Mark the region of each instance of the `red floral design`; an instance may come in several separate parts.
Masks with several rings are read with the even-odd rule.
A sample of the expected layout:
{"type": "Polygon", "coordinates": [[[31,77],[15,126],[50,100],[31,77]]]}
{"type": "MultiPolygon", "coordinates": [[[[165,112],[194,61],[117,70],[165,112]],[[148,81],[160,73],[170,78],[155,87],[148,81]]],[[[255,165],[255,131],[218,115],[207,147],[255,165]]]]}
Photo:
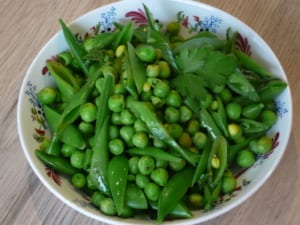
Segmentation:
{"type": "Polygon", "coordinates": [[[187,15],[181,22],[182,26],[184,26],[186,28],[190,27],[189,26],[189,18],[187,15]]]}
{"type": "Polygon", "coordinates": [[[148,24],[148,20],[144,12],[140,9],[136,10],[138,11],[130,11],[125,14],[125,17],[130,18],[132,21],[141,26],[148,24]]]}
{"type": "Polygon", "coordinates": [[[52,169],[48,167],[45,167],[46,173],[48,177],[52,178],[53,181],[59,186],[61,186],[62,182],[60,175],[58,173],[52,169]]]}
{"type": "Polygon", "coordinates": [[[237,37],[236,44],[236,48],[240,50],[246,54],[250,56],[252,54],[251,51],[251,47],[248,41],[247,37],[244,37],[239,33],[237,37]]]}
{"type": "Polygon", "coordinates": [[[198,16],[194,16],[194,21],[199,22],[200,22],[200,17],[198,16]]]}

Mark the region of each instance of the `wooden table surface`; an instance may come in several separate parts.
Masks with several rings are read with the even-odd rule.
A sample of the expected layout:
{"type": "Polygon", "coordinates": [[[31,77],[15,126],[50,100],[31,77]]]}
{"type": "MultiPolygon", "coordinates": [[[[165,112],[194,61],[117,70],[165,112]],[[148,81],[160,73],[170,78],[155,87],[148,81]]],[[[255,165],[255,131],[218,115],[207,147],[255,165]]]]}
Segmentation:
{"type": "MultiPolygon", "coordinates": [[[[0,225],[48,225],[52,224],[95,225],[101,223],[80,214],[64,204],[48,191],[38,179],[29,166],[22,151],[17,132],[16,112],[19,90],[26,71],[40,49],[59,29],[58,19],[62,18],[69,23],[79,16],[95,8],[113,1],[105,0],[91,0],[87,1],[77,0],[27,0],[23,1],[13,0],[0,0],[0,112],[0,225]]],[[[256,194],[240,206],[224,215],[203,224],[212,225],[300,225],[300,118],[297,114],[300,110],[300,9],[299,0],[228,0],[224,1],[216,0],[203,0],[205,2],[229,12],[249,25],[265,39],[277,55],[283,66],[287,75],[293,95],[294,107],[294,122],[292,134],[285,154],[278,167],[267,182],[256,194]]]]}

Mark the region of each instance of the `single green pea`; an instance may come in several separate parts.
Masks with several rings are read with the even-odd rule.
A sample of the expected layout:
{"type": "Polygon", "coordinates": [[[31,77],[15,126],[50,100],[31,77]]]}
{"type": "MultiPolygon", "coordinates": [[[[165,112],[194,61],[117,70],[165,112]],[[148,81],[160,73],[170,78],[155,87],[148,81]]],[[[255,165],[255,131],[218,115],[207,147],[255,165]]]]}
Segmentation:
{"type": "Polygon", "coordinates": [[[123,141],[119,138],[115,138],[117,139],[113,139],[109,141],[109,148],[110,152],[114,155],[119,155],[123,153],[125,148],[123,141]]]}
{"type": "Polygon", "coordinates": [[[164,117],[167,122],[171,123],[175,123],[179,121],[180,117],[180,113],[178,109],[174,108],[175,107],[168,106],[165,111],[164,117]]]}
{"type": "Polygon", "coordinates": [[[119,94],[115,94],[111,96],[110,96],[108,101],[108,105],[109,109],[113,112],[121,112],[125,107],[125,100],[124,95],[119,94]]]}
{"type": "Polygon", "coordinates": [[[182,159],[180,161],[174,162],[176,161],[170,162],[169,161],[169,165],[171,169],[172,170],[176,172],[181,171],[184,167],[185,169],[186,164],[187,164],[186,160],[182,159]]]}
{"type": "Polygon", "coordinates": [[[80,109],[80,115],[82,120],[88,123],[91,122],[95,121],[96,120],[97,108],[95,104],[90,102],[86,102],[88,103],[83,104],[80,109]]]}
{"type": "Polygon", "coordinates": [[[161,98],[166,98],[170,91],[170,88],[168,84],[164,81],[159,81],[154,87],[153,92],[154,96],[161,98]]]}
{"type": "Polygon", "coordinates": [[[171,124],[166,124],[165,127],[169,134],[175,139],[179,138],[181,135],[183,131],[182,125],[181,127],[178,123],[169,123],[171,124]]]}
{"type": "Polygon", "coordinates": [[[148,129],[145,123],[140,119],[136,119],[134,123],[134,128],[136,132],[141,131],[147,132],[148,130],[148,129]]]}
{"type": "Polygon", "coordinates": [[[77,173],[73,175],[71,179],[71,181],[72,185],[76,188],[80,188],[78,189],[85,187],[86,183],[86,176],[84,174],[80,173],[77,173]]]}
{"type": "Polygon", "coordinates": [[[133,174],[137,174],[139,171],[138,166],[139,158],[138,156],[134,156],[130,158],[128,162],[129,164],[129,172],[133,174]]]}
{"type": "Polygon", "coordinates": [[[227,104],[225,110],[226,108],[226,112],[229,119],[236,120],[240,118],[242,110],[242,108],[240,104],[233,102],[227,104]]]}
{"type": "Polygon", "coordinates": [[[147,198],[151,201],[157,201],[159,196],[160,190],[160,186],[153,182],[148,182],[145,186],[144,191],[147,198]]]}
{"type": "Polygon", "coordinates": [[[173,36],[174,35],[178,34],[180,31],[181,26],[180,25],[177,21],[173,21],[175,22],[169,22],[167,25],[167,32],[171,35],[173,36]]]}
{"type": "Polygon", "coordinates": [[[179,95],[178,91],[174,90],[170,90],[170,91],[166,98],[166,104],[169,106],[175,107],[179,107],[182,103],[182,99],[180,93],[179,95]]]}
{"type": "Polygon", "coordinates": [[[237,140],[241,138],[242,136],[242,130],[241,126],[235,123],[231,123],[229,124],[228,125],[228,131],[231,139],[233,140],[237,140]]]}
{"type": "Polygon", "coordinates": [[[136,51],[136,53],[139,59],[144,62],[152,62],[156,59],[157,55],[156,49],[151,45],[146,44],[142,44],[142,45],[137,46],[136,51]]]}
{"type": "Polygon", "coordinates": [[[180,112],[180,122],[184,123],[188,121],[192,118],[193,114],[193,113],[187,106],[183,105],[181,105],[179,110],[180,112]]]}
{"type": "Polygon", "coordinates": [[[132,144],[135,146],[140,148],[144,148],[148,145],[149,141],[148,135],[145,132],[141,131],[137,131],[139,132],[135,132],[132,137],[132,144]]]}
{"type": "Polygon", "coordinates": [[[126,143],[131,145],[132,143],[132,139],[133,135],[135,132],[134,127],[132,126],[122,126],[120,129],[120,135],[121,137],[125,142],[126,143]]]}
{"type": "Polygon", "coordinates": [[[188,149],[189,148],[192,146],[192,139],[190,135],[188,134],[190,133],[184,132],[180,135],[180,136],[178,140],[178,143],[183,147],[188,149]]]}
{"type": "Polygon", "coordinates": [[[80,151],[77,151],[73,153],[70,158],[70,162],[72,166],[78,169],[82,169],[83,167],[85,155],[84,152],[80,151]]]}
{"type": "Polygon", "coordinates": [[[143,189],[144,187],[145,189],[146,184],[150,182],[150,180],[149,176],[138,173],[137,175],[136,173],[136,184],[138,187],[143,189]]]}
{"type": "Polygon", "coordinates": [[[121,123],[124,125],[133,125],[136,119],[132,112],[131,112],[127,109],[125,109],[121,111],[120,115],[121,123]]]}
{"type": "Polygon", "coordinates": [[[124,84],[122,83],[117,83],[114,88],[114,93],[117,94],[121,94],[122,95],[126,93],[126,88],[124,84]]]}
{"type": "Polygon", "coordinates": [[[50,87],[46,87],[42,89],[37,93],[37,98],[40,103],[47,105],[52,103],[55,102],[55,101],[57,97],[57,90],[56,92],[55,88],[50,87]]]}
{"type": "Polygon", "coordinates": [[[78,126],[79,129],[82,133],[87,134],[91,134],[94,130],[94,125],[92,123],[84,122],[86,121],[81,121],[78,126]]]}
{"type": "Polygon", "coordinates": [[[211,105],[213,98],[211,94],[209,93],[208,93],[205,99],[200,101],[201,108],[206,109],[211,105]]]}
{"type": "Polygon", "coordinates": [[[159,61],[158,64],[160,68],[160,70],[159,77],[165,79],[169,78],[171,75],[171,69],[169,65],[166,61],[159,61]]]}
{"type": "Polygon", "coordinates": [[[242,167],[243,168],[247,168],[253,165],[255,161],[255,157],[253,152],[249,150],[242,150],[238,152],[236,160],[238,166],[242,167]]]}
{"type": "Polygon", "coordinates": [[[188,123],[187,130],[190,135],[194,135],[195,133],[199,131],[200,127],[200,122],[198,120],[194,119],[190,120],[188,123]]]}
{"type": "Polygon", "coordinates": [[[206,134],[200,131],[199,131],[195,133],[192,138],[193,143],[198,149],[202,149],[206,144],[208,140],[208,138],[206,134]]]}
{"type": "Polygon", "coordinates": [[[275,112],[271,110],[265,109],[267,110],[263,110],[260,115],[260,121],[264,124],[265,124],[270,127],[271,127],[275,124],[277,120],[277,116],[275,112]]]}
{"type": "Polygon", "coordinates": [[[78,151],[78,150],[77,148],[64,143],[65,144],[62,144],[61,148],[61,152],[63,156],[67,157],[71,157],[71,156],[73,153],[78,151]]]}
{"type": "Polygon", "coordinates": [[[117,212],[115,206],[113,199],[108,197],[105,197],[105,198],[101,200],[99,208],[100,208],[101,212],[102,212],[107,215],[111,216],[116,215],[117,212]]]}
{"type": "Polygon", "coordinates": [[[103,77],[101,77],[97,79],[95,83],[95,86],[97,90],[100,94],[103,92],[104,86],[104,82],[105,78],[103,77]]]}
{"type": "Polygon", "coordinates": [[[109,128],[109,139],[114,139],[119,137],[120,135],[119,127],[115,125],[110,125],[109,128]]]}
{"type": "Polygon", "coordinates": [[[100,207],[100,203],[105,197],[100,191],[96,191],[92,194],[91,199],[92,203],[97,207],[99,208],[100,207]]]}
{"type": "Polygon", "coordinates": [[[252,140],[249,144],[249,147],[254,153],[259,154],[264,154],[271,150],[272,146],[272,139],[270,137],[266,136],[263,136],[256,140],[252,140]]]}
{"type": "Polygon", "coordinates": [[[232,176],[224,176],[222,182],[222,192],[226,194],[233,192],[235,190],[236,186],[237,183],[235,178],[232,176]]]}
{"type": "Polygon", "coordinates": [[[160,66],[156,64],[150,64],[148,65],[147,65],[146,69],[146,73],[147,77],[158,77],[160,73],[160,66]]]}
{"type": "Polygon", "coordinates": [[[142,155],[144,156],[141,156],[138,163],[138,167],[141,174],[146,175],[152,174],[151,173],[155,167],[155,160],[151,157],[146,155],[142,155]]]}
{"type": "Polygon", "coordinates": [[[160,186],[162,186],[166,185],[169,176],[168,171],[164,168],[159,167],[161,168],[156,168],[156,169],[152,171],[150,176],[153,181],[160,186]]]}
{"type": "Polygon", "coordinates": [[[164,148],[168,145],[162,140],[155,138],[153,141],[153,146],[159,148],[163,149],[164,148]]]}
{"type": "Polygon", "coordinates": [[[205,200],[204,202],[204,200],[203,196],[199,193],[192,193],[188,195],[188,200],[187,200],[189,208],[194,209],[194,210],[203,208],[205,200]]]}
{"type": "Polygon", "coordinates": [[[113,112],[111,115],[111,121],[113,125],[122,125],[121,118],[121,113],[119,112],[113,112]]]}

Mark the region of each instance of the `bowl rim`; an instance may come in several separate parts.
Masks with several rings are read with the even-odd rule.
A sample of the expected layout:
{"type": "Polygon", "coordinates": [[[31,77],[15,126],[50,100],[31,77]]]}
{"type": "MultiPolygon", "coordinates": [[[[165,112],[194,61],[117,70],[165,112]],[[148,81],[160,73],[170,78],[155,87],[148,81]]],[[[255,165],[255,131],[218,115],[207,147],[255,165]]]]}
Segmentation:
{"type": "MultiPolygon", "coordinates": [[[[64,195],[54,189],[44,177],[40,170],[36,166],[34,161],[29,154],[23,134],[24,130],[22,119],[22,112],[21,108],[24,103],[24,98],[22,98],[25,88],[25,81],[29,79],[30,74],[41,54],[62,32],[60,29],[50,38],[38,52],[34,59],[27,70],[22,82],[22,85],[19,94],[17,108],[17,124],[18,134],[22,149],[31,168],[40,180],[47,188],[53,194],[64,203],[65,203],[73,209],[80,213],[96,220],[111,224],[121,224],[126,225],[133,224],[126,219],[121,219],[118,217],[112,217],[99,213],[99,215],[95,215],[94,213],[87,211],[70,200],[64,197],[64,195]]],[[[167,221],[162,224],[186,224],[184,225],[199,223],[213,219],[230,211],[243,203],[257,192],[267,181],[273,173],[282,159],[288,145],[292,130],[293,112],[293,102],[289,83],[288,85],[286,90],[291,102],[289,110],[290,117],[288,125],[289,129],[285,131],[288,132],[288,139],[284,140],[283,146],[283,150],[273,163],[268,172],[264,175],[263,179],[260,179],[255,186],[240,196],[236,201],[232,201],[231,203],[208,214],[205,214],[199,217],[194,217],[187,219],[180,219],[173,221],[167,221]]],[[[271,48],[261,36],[248,25],[238,18],[214,6],[204,3],[191,0],[167,0],[174,3],[178,2],[193,5],[196,7],[203,7],[224,15],[238,22],[248,30],[254,33],[259,40],[257,41],[264,43],[270,50],[274,57],[278,61],[274,62],[280,67],[281,72],[284,76],[285,80],[288,84],[288,80],[285,72],[279,60],[271,48]]],[[[102,9],[104,7],[117,5],[121,2],[132,2],[132,0],[124,0],[106,4],[89,11],[78,17],[69,24],[71,26],[77,23],[85,17],[92,13],[102,9]]],[[[134,3],[143,3],[147,4],[148,0],[138,0],[134,3]]]]}

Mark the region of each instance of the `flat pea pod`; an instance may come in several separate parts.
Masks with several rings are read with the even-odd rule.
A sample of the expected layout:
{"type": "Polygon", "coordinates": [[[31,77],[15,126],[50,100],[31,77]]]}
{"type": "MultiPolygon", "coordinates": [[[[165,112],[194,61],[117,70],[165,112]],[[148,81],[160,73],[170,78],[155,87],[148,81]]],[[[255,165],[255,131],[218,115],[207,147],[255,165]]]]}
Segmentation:
{"type": "Polygon", "coordinates": [[[258,103],[251,104],[243,107],[242,110],[242,115],[247,118],[252,119],[254,119],[258,117],[262,111],[264,107],[264,104],[262,102],[258,102],[258,103]]]}
{"type": "Polygon", "coordinates": [[[109,188],[111,192],[112,196],[118,215],[122,215],[124,209],[126,192],[127,180],[128,175],[129,167],[128,159],[123,156],[118,155],[120,156],[114,156],[109,162],[107,170],[108,182],[109,188]]]}
{"type": "Polygon", "coordinates": [[[266,101],[270,101],[274,100],[277,96],[285,90],[287,86],[287,83],[278,79],[279,80],[273,80],[269,82],[260,89],[258,91],[258,95],[260,96],[260,100],[266,102],[266,101]]]}
{"type": "Polygon", "coordinates": [[[174,209],[181,199],[185,194],[190,186],[191,186],[193,177],[194,169],[191,167],[186,167],[186,168],[179,172],[175,174],[170,178],[168,182],[163,188],[159,197],[158,202],[158,210],[157,221],[158,223],[162,223],[162,222],[167,215],[174,209]]]}
{"type": "Polygon", "coordinates": [[[71,176],[79,172],[80,171],[73,167],[72,167],[69,161],[68,161],[63,158],[51,155],[48,154],[40,150],[36,150],[35,153],[38,158],[46,165],[58,172],[68,175],[72,175],[71,176]]]}
{"type": "Polygon", "coordinates": [[[224,136],[225,134],[225,137],[229,137],[229,134],[227,128],[227,118],[225,109],[220,97],[217,97],[217,102],[218,106],[217,107],[217,111],[212,111],[211,113],[212,117],[214,120],[216,124],[223,133],[224,136]]]}
{"type": "Polygon", "coordinates": [[[148,207],[148,205],[146,197],[142,189],[137,186],[136,184],[131,183],[127,185],[126,192],[125,201],[127,206],[134,209],[147,209],[148,207]]]}
{"type": "Polygon", "coordinates": [[[207,131],[209,135],[212,139],[216,139],[217,137],[222,135],[222,134],[220,130],[216,124],[212,117],[208,111],[209,110],[203,109],[202,109],[199,114],[200,123],[207,131]]]}
{"type": "Polygon", "coordinates": [[[173,149],[177,152],[190,163],[193,165],[198,161],[199,156],[198,154],[194,154],[183,148],[178,144],[172,136],[168,133],[163,125],[159,120],[156,114],[151,106],[148,102],[134,101],[132,101],[132,102],[129,107],[130,107],[131,111],[136,114],[136,116],[144,122],[153,136],[165,142],[166,143],[173,149]]]}
{"type": "MultiPolygon", "coordinates": [[[[181,202],[179,202],[175,207],[167,216],[171,218],[191,218],[193,215],[189,208],[183,203],[181,202]]],[[[150,201],[149,203],[151,208],[155,210],[157,210],[158,209],[157,202],[150,201]]]]}
{"type": "Polygon", "coordinates": [[[153,147],[147,146],[149,147],[141,148],[132,148],[127,150],[128,153],[134,155],[146,155],[154,157],[156,159],[160,160],[164,160],[172,162],[180,162],[181,160],[181,158],[175,156],[159,148],[153,147]]]}
{"type": "Polygon", "coordinates": [[[249,134],[253,134],[262,132],[266,132],[267,131],[269,127],[265,124],[257,121],[256,120],[248,119],[240,119],[240,124],[244,133],[249,134]]]}

